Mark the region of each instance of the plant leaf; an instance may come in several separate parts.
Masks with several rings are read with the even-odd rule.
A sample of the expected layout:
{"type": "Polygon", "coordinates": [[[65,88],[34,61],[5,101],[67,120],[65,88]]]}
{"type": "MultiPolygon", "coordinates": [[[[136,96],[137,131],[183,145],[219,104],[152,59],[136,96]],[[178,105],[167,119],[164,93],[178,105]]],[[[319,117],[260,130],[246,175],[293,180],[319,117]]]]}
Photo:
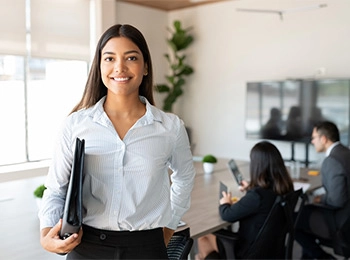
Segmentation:
{"type": "Polygon", "coordinates": [[[169,92],[170,90],[169,86],[168,86],[164,84],[158,84],[160,85],[156,85],[155,88],[157,92],[161,93],[165,92],[169,92]]]}

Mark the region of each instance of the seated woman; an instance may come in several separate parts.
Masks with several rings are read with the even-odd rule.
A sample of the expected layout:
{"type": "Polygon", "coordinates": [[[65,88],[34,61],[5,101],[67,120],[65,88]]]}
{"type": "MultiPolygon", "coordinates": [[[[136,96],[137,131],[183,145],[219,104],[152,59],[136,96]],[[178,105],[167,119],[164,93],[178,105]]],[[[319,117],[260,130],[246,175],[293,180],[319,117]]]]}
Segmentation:
{"type": "MultiPolygon", "coordinates": [[[[247,191],[245,195],[237,202],[233,203],[231,197],[231,193],[223,192],[223,196],[220,200],[219,212],[222,219],[229,222],[234,222],[239,221],[239,228],[238,232],[239,238],[237,242],[237,258],[243,258],[250,246],[259,230],[263,224],[274,202],[277,195],[283,195],[294,191],[292,180],[285,166],[281,155],[278,149],[272,143],[265,141],[257,143],[251,150],[250,155],[250,183],[243,181],[241,191],[247,191]]],[[[211,257],[213,253],[218,252],[218,241],[214,234],[208,234],[198,239],[198,253],[196,257],[197,260],[211,257]]]]}

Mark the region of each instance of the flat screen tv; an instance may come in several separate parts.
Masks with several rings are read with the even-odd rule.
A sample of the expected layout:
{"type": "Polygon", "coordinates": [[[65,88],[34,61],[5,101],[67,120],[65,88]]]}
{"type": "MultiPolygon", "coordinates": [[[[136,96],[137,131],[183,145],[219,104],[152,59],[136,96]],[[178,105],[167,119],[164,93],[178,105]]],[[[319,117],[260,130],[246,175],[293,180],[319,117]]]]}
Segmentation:
{"type": "Polygon", "coordinates": [[[339,127],[342,143],[349,146],[349,121],[350,79],[300,79],[296,80],[284,80],[251,82],[247,82],[246,109],[246,120],[245,125],[246,135],[248,139],[265,139],[307,143],[310,142],[313,125],[317,122],[323,120],[328,120],[333,122],[339,127]]]}

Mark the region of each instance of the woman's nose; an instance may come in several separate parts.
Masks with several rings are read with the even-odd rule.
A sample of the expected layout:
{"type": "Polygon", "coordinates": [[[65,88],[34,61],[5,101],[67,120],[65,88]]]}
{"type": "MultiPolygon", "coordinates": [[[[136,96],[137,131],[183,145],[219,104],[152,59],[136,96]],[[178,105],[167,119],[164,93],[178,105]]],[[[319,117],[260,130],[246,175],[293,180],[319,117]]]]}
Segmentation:
{"type": "Polygon", "coordinates": [[[115,64],[114,65],[114,70],[117,72],[122,72],[126,71],[125,61],[124,63],[124,61],[120,59],[121,60],[116,60],[115,64]]]}

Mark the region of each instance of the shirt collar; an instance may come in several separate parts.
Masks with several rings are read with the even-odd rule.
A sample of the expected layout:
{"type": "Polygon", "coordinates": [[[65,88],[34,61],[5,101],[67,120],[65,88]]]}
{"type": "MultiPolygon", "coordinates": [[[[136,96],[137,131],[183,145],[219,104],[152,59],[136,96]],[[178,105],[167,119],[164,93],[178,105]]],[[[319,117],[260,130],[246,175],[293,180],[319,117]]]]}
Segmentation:
{"type": "Polygon", "coordinates": [[[141,96],[140,95],[140,99],[142,103],[146,104],[146,116],[147,120],[148,120],[152,121],[148,123],[150,123],[154,121],[161,122],[162,122],[162,117],[159,109],[149,103],[149,102],[145,97],[141,96]]]}
{"type": "Polygon", "coordinates": [[[336,142],[335,142],[329,147],[328,148],[326,151],[326,156],[329,156],[333,148],[341,142],[338,141],[336,142]]]}
{"type": "MultiPolygon", "coordinates": [[[[146,106],[146,112],[144,118],[144,123],[145,123],[149,124],[155,122],[153,121],[162,122],[162,118],[160,110],[154,106],[150,104],[148,100],[144,97],[143,96],[139,96],[141,102],[145,104],[146,106]]],[[[107,96],[104,96],[93,106],[92,111],[94,115],[94,120],[98,121],[104,113],[103,103],[104,104],[106,97],[107,96]]]]}

